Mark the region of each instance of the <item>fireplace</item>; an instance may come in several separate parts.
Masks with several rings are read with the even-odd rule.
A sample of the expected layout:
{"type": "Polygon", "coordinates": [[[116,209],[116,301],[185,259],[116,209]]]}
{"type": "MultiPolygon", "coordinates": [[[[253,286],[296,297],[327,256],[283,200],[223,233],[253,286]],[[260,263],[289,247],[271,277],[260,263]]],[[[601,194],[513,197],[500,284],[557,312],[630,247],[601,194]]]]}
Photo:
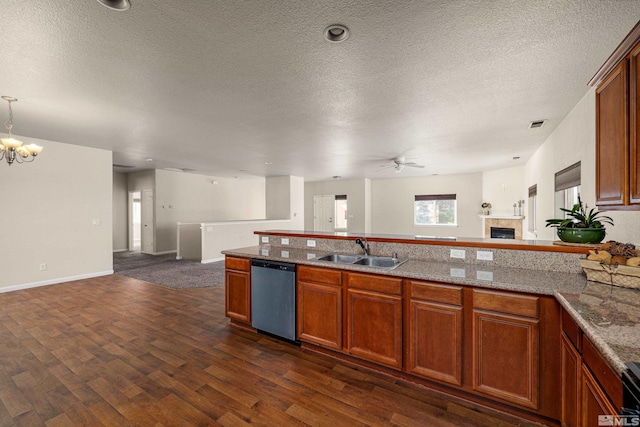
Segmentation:
{"type": "Polygon", "coordinates": [[[499,227],[490,227],[490,237],[492,238],[509,239],[515,239],[515,229],[513,228],[499,227]]]}

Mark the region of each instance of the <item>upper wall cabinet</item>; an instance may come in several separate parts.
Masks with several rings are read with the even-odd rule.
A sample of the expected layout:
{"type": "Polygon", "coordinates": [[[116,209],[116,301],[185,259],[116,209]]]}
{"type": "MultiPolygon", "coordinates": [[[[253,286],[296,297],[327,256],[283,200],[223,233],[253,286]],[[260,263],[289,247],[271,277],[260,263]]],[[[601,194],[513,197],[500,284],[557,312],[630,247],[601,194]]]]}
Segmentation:
{"type": "Polygon", "coordinates": [[[596,203],[601,209],[640,210],[640,103],[638,99],[640,95],[640,21],[593,78],[589,85],[596,85],[596,203]]]}

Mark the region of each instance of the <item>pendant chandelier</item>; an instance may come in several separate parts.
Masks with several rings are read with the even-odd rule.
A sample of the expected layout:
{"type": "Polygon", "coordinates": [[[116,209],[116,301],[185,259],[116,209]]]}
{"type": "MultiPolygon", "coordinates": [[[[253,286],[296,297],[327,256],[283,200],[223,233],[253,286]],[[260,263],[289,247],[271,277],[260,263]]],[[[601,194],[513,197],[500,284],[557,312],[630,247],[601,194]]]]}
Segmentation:
{"type": "Polygon", "coordinates": [[[23,142],[13,138],[11,133],[13,125],[13,115],[11,103],[17,101],[16,98],[9,96],[2,96],[2,99],[6,100],[9,104],[9,117],[5,124],[8,134],[8,138],[1,138],[0,151],[0,161],[5,158],[9,165],[13,164],[15,160],[19,163],[29,162],[33,161],[38,154],[43,150],[43,147],[35,144],[23,145],[23,142]]]}

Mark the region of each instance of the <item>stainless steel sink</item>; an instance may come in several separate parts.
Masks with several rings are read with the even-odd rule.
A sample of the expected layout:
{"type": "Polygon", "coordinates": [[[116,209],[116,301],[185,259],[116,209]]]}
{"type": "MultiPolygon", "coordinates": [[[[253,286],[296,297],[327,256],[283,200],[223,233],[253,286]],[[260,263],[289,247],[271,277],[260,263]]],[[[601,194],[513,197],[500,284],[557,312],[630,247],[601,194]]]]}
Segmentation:
{"type": "Polygon", "coordinates": [[[408,260],[404,259],[399,259],[390,257],[372,256],[357,256],[337,254],[331,254],[315,258],[316,260],[323,261],[327,261],[337,263],[359,265],[378,268],[389,269],[394,269],[408,260]]]}
{"type": "Polygon", "coordinates": [[[353,264],[357,264],[367,266],[389,269],[393,269],[397,267],[407,261],[399,259],[390,257],[368,256],[369,257],[364,257],[354,262],[353,264]]]}
{"type": "Polygon", "coordinates": [[[359,260],[361,258],[358,256],[345,255],[337,254],[331,254],[320,257],[316,258],[317,260],[334,262],[339,263],[351,264],[359,260]]]}

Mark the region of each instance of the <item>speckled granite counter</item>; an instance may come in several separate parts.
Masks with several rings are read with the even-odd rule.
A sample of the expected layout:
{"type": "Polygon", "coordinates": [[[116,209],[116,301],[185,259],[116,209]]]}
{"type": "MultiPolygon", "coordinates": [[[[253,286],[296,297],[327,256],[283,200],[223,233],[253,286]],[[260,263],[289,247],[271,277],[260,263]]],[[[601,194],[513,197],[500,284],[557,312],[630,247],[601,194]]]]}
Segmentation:
{"type": "Polygon", "coordinates": [[[410,260],[393,270],[315,260],[314,258],[328,253],[316,250],[275,247],[265,245],[222,251],[227,255],[270,260],[400,277],[410,278],[537,294],[554,295],[612,366],[620,373],[625,369],[624,362],[640,361],[640,290],[626,289],[587,281],[585,274],[579,274],[483,265],[461,262],[452,262],[421,260],[410,260]]]}

